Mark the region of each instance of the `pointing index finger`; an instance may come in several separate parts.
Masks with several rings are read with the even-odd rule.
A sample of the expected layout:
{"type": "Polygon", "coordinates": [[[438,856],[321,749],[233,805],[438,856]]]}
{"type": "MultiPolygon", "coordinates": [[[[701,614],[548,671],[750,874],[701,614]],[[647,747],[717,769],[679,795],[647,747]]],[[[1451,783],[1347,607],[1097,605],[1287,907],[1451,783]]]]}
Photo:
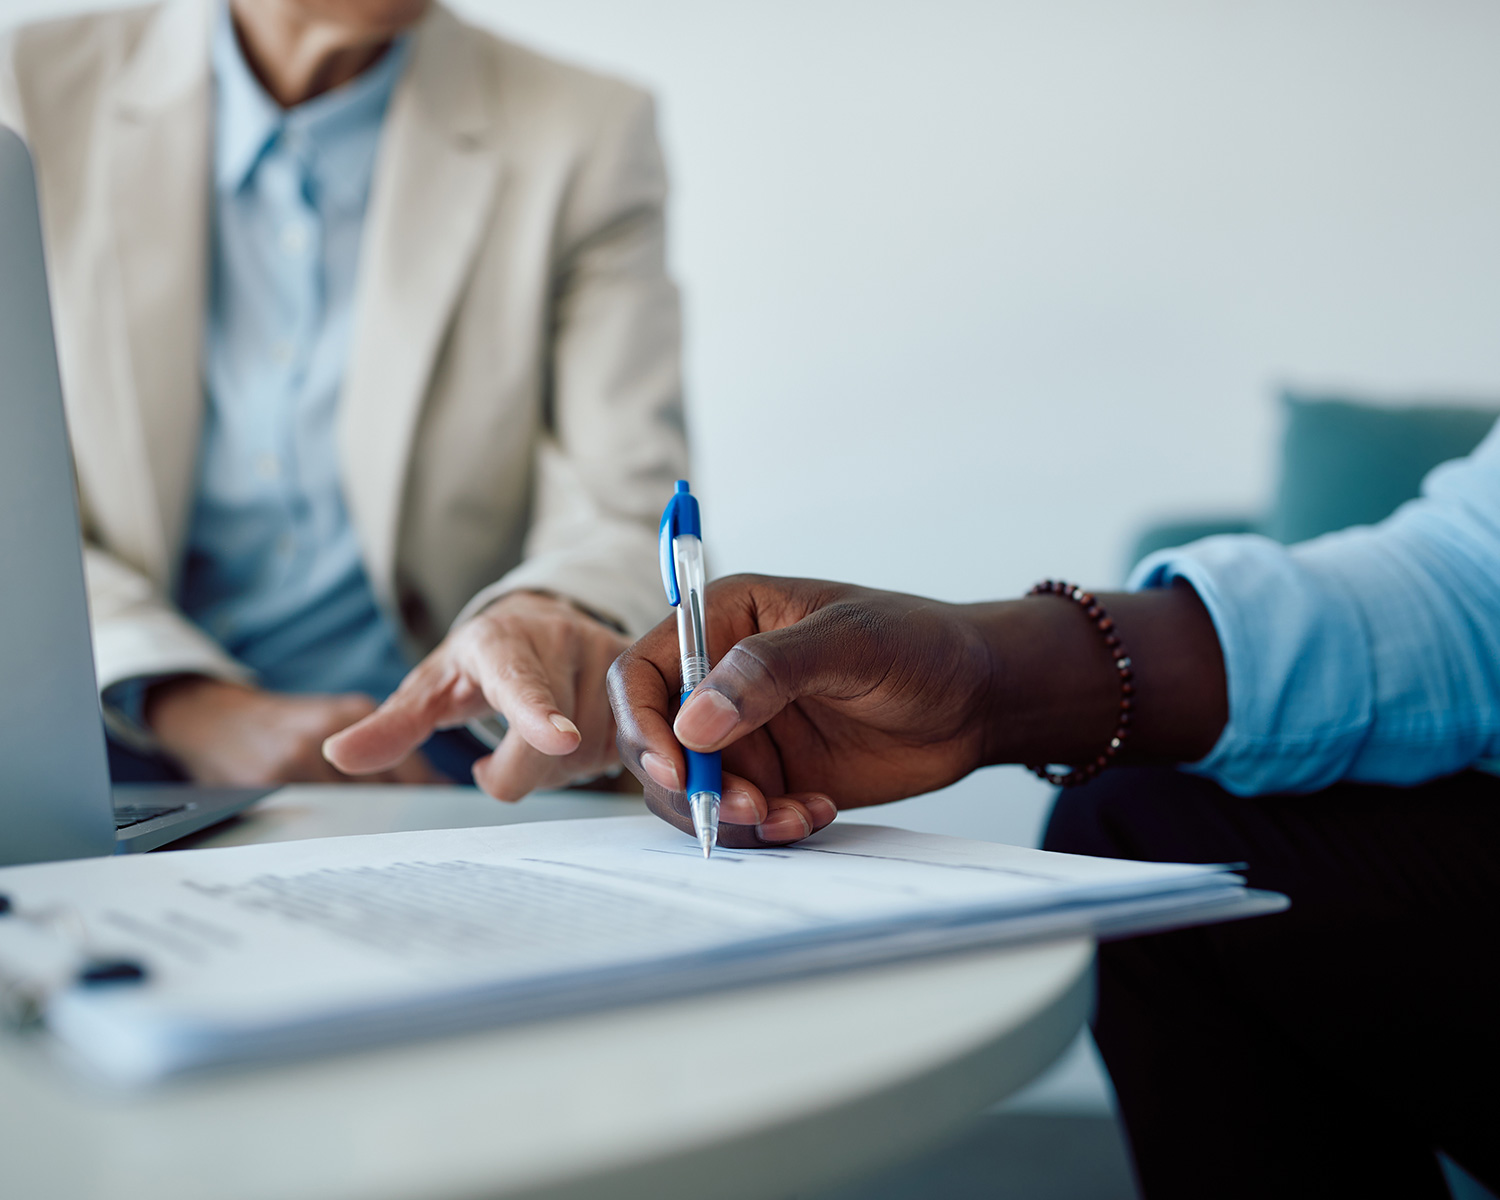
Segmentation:
{"type": "Polygon", "coordinates": [[[401,762],[426,740],[444,719],[444,692],[428,672],[419,667],[403,683],[401,687],[373,712],[325,740],[321,749],[326,760],[345,774],[366,774],[391,768],[401,762]]]}
{"type": "Polygon", "coordinates": [[[544,754],[558,756],[570,754],[580,747],[582,736],[576,724],[567,716],[558,700],[544,665],[533,646],[527,641],[514,637],[480,638],[466,650],[461,667],[475,679],[490,707],[504,716],[510,731],[544,754]]]}

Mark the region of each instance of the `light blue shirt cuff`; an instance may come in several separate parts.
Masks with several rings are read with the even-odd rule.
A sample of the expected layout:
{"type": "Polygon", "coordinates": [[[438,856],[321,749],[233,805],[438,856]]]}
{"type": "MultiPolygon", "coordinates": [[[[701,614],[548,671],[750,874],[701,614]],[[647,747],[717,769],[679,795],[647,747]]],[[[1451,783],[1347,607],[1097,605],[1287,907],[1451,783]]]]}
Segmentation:
{"type": "Polygon", "coordinates": [[[1131,590],[1166,587],[1181,579],[1194,588],[1210,614],[1222,648],[1228,684],[1229,720],[1210,754],[1185,769],[1209,777],[1229,791],[1242,795],[1320,790],[1347,776],[1368,735],[1375,703],[1375,689],[1367,635],[1359,606],[1339,581],[1297,560],[1284,546],[1256,535],[1212,537],[1184,548],[1159,552],[1143,561],[1130,576],[1131,590]]]}

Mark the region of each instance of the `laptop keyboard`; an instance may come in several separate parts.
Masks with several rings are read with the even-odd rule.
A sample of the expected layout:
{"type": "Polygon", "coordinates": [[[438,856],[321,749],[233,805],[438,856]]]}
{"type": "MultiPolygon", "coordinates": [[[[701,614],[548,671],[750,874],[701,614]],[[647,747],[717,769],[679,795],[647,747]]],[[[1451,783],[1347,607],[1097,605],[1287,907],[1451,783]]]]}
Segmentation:
{"type": "Polygon", "coordinates": [[[169,805],[135,804],[117,804],[114,809],[115,827],[117,831],[164,816],[184,811],[188,807],[184,804],[169,805]]]}

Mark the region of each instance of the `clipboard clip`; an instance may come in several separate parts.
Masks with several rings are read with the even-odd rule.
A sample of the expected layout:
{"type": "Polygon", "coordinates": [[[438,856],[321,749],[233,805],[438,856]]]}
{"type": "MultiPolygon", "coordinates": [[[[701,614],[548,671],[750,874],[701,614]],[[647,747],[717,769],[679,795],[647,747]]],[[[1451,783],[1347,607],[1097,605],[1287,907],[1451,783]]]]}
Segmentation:
{"type": "Polygon", "coordinates": [[[19,909],[10,897],[0,892],[0,1023],[21,1029],[41,1022],[49,997],[70,987],[101,988],[145,983],[150,975],[145,966],[134,959],[97,954],[91,948],[81,919],[69,909],[48,909],[33,913],[19,909]]]}

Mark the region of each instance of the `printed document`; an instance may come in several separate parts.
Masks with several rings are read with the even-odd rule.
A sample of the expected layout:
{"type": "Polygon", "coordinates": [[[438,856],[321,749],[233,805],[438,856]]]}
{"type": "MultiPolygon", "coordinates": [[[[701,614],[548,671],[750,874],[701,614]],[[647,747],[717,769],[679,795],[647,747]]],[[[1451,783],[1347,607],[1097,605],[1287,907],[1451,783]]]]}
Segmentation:
{"type": "Polygon", "coordinates": [[[281,1058],[971,947],[1077,933],[1118,934],[1273,911],[1285,901],[1248,890],[1226,867],[1094,859],[865,825],[834,825],[795,847],[749,851],[721,849],[706,861],[694,842],[652,817],[625,817],[339,838],[5,868],[0,883],[13,911],[0,919],[0,984],[44,986],[40,1017],[77,1059],[123,1082],[142,1082],[209,1065],[281,1058]],[[58,965],[116,961],[139,964],[144,978],[86,986],[58,965]]]}

